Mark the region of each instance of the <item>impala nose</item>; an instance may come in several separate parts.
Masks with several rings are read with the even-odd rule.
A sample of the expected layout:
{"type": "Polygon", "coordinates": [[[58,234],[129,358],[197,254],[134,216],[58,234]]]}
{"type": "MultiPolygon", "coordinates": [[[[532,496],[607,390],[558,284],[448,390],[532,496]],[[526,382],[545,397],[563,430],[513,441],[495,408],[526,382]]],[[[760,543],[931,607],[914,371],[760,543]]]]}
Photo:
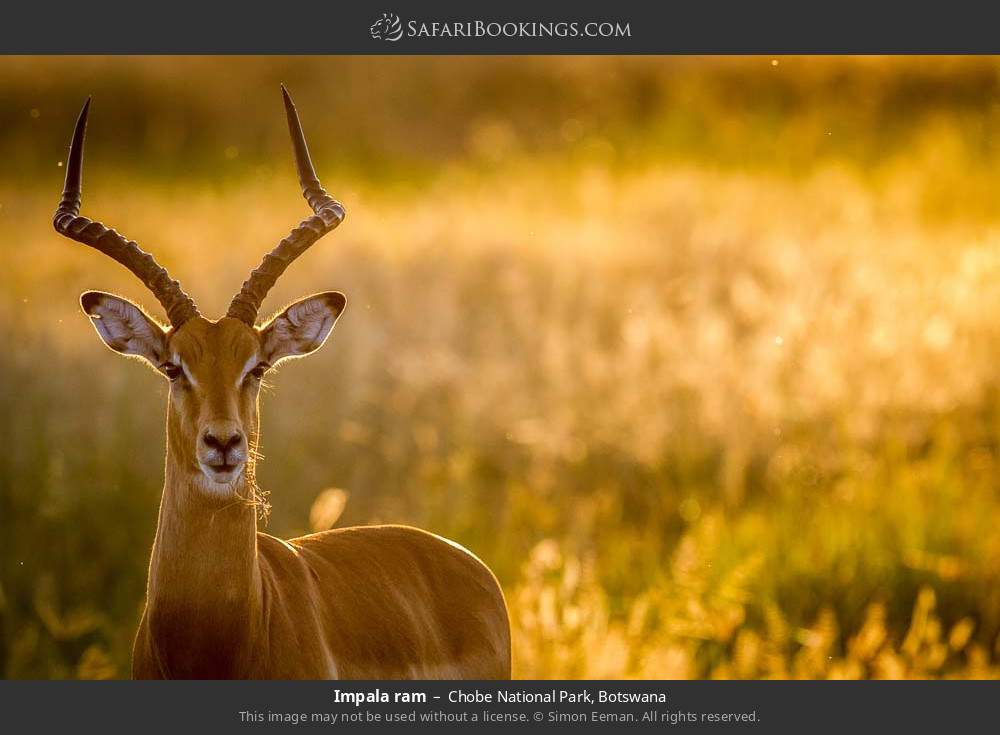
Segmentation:
{"type": "Polygon", "coordinates": [[[207,428],[202,437],[202,440],[208,449],[218,451],[224,458],[232,450],[237,448],[243,443],[243,434],[238,428],[230,431],[214,431],[207,428]]]}
{"type": "Polygon", "coordinates": [[[245,436],[236,421],[226,420],[218,420],[207,423],[201,433],[200,445],[198,453],[199,459],[210,471],[218,473],[226,473],[234,471],[243,464],[247,457],[245,436]]]}

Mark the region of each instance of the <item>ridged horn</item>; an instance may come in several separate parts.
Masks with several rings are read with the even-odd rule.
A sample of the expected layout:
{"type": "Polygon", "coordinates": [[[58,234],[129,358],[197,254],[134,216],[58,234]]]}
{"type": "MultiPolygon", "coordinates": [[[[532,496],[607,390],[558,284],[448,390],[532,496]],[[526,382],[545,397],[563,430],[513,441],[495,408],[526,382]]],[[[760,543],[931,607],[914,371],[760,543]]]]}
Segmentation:
{"type": "Polygon", "coordinates": [[[286,88],[281,85],[289,130],[292,141],[298,175],[303,195],[315,214],[304,220],[269,253],[264,258],[260,265],[252,272],[230,304],[227,316],[239,319],[250,326],[254,325],[263,300],[286,268],[320,238],[337,227],[345,217],[345,208],[324,190],[315,172],[296,109],[286,88]]]}
{"type": "Polygon", "coordinates": [[[53,224],[56,231],[69,238],[87,245],[109,256],[130,270],[146,285],[165,309],[170,324],[176,328],[200,313],[193,301],[155,260],[152,255],[140,249],[136,242],[129,240],[114,230],[99,222],[80,215],[82,196],[82,165],[84,142],[91,100],[89,96],[79,115],[71,142],[62,197],[53,219],[53,224]]]}

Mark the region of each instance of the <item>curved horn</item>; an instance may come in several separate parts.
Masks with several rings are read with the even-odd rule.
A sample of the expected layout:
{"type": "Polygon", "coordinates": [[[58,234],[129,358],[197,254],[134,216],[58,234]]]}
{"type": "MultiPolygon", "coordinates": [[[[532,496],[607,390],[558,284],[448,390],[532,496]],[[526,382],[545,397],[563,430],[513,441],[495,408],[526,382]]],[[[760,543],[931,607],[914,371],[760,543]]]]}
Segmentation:
{"type": "Polygon", "coordinates": [[[233,298],[226,316],[236,318],[251,326],[255,323],[262,301],[280,276],[291,263],[320,238],[337,227],[345,217],[345,208],[323,189],[315,172],[296,110],[286,88],[282,85],[282,93],[302,192],[315,214],[303,221],[270,252],[244,283],[240,292],[233,298]]]}
{"type": "Polygon", "coordinates": [[[84,142],[90,103],[89,96],[78,118],[71,143],[62,198],[54,216],[53,223],[55,230],[66,237],[90,246],[111,257],[134,273],[152,292],[165,309],[171,325],[176,328],[199,313],[193,301],[169,275],[165,269],[157,264],[152,255],[141,250],[137,244],[101,223],[80,215],[82,195],[82,162],[84,142]]]}

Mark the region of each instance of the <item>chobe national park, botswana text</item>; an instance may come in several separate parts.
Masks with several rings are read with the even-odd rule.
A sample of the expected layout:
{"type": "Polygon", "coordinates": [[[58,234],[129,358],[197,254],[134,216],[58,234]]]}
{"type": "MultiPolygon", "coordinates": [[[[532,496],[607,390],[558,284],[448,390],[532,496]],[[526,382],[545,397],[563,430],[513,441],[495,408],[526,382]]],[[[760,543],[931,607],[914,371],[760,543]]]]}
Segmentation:
{"type": "MultiPolygon", "coordinates": [[[[519,690],[501,689],[493,691],[455,689],[448,692],[447,701],[451,703],[660,703],[667,703],[667,692],[633,692],[602,689],[592,692],[585,689],[571,690],[554,688],[549,690],[535,692],[519,690]]],[[[377,688],[370,691],[347,691],[339,689],[334,690],[333,703],[352,703],[356,705],[384,703],[425,703],[429,701],[426,692],[389,692],[377,688]]],[[[437,700],[443,699],[438,695],[432,695],[430,699],[437,700]]]]}

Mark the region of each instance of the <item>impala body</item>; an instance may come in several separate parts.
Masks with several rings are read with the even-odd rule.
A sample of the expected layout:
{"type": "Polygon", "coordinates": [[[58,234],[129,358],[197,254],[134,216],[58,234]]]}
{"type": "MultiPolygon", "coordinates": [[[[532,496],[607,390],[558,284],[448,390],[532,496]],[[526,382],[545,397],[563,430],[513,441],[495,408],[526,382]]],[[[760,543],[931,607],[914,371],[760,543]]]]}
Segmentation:
{"type": "Polygon", "coordinates": [[[262,500],[255,481],[260,381],[278,362],[312,353],[323,345],[347,303],[342,293],[324,292],[299,300],[259,327],[256,322],[262,299],[290,262],[344,219],[344,207],[325,192],[316,177],[294,105],[282,88],[303,193],[314,212],[277,245],[245,283],[224,317],[214,322],[203,317],[175,280],[136,244],[98,222],[80,216],[82,151],[90,100],[80,114],[71,145],[63,197],[53,221],[58,232],[107,254],[127,267],[147,285],[165,309],[171,326],[165,328],[129,300],[93,290],[82,295],[80,303],[108,348],[145,361],[169,380],[165,482],[150,564],[146,604],[134,646],[133,675],[137,678],[510,678],[510,633],[505,601],[493,573],[469,551],[439,536],[406,526],[371,526],[334,530],[284,541],[256,530],[262,500]]]}

